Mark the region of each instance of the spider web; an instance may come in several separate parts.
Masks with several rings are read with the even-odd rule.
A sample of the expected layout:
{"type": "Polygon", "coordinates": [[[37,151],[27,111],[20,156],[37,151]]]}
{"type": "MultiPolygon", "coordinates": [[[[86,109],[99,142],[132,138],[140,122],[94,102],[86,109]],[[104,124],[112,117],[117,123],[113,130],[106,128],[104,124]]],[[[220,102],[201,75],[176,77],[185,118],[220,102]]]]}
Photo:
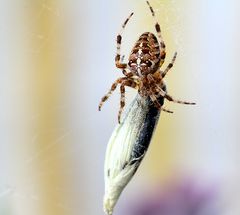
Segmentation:
{"type": "Polygon", "coordinates": [[[184,25],[183,20],[183,16],[185,13],[184,8],[179,6],[178,2],[175,0],[171,0],[166,2],[164,1],[155,1],[156,7],[156,15],[162,19],[159,21],[164,23],[163,34],[167,34],[171,36],[171,41],[169,41],[175,48],[177,50],[183,54],[184,54],[183,49],[183,32],[182,30],[184,25]]]}
{"type": "MultiPolygon", "coordinates": [[[[36,83],[36,74],[39,70],[34,68],[34,64],[41,60],[44,50],[51,46],[48,54],[56,56],[61,59],[66,55],[59,53],[61,44],[53,41],[53,37],[59,32],[55,24],[46,29],[39,30],[37,26],[48,25],[46,22],[52,22],[47,17],[54,19],[63,19],[63,8],[59,1],[58,2],[43,0],[34,2],[28,1],[21,1],[13,3],[9,2],[1,2],[1,15],[5,21],[2,41],[7,41],[4,45],[5,53],[12,60],[12,64],[3,62],[1,78],[1,98],[4,104],[1,108],[1,129],[2,133],[0,146],[1,150],[0,164],[1,168],[0,187],[0,214],[8,215],[9,214],[42,214],[40,205],[43,204],[43,199],[47,193],[54,193],[53,196],[66,196],[75,195],[71,187],[68,188],[67,184],[59,183],[50,187],[52,179],[56,181],[55,165],[58,160],[67,166],[66,162],[70,155],[74,154],[74,150],[66,150],[64,154],[62,149],[67,149],[65,145],[72,131],[68,126],[60,125],[52,125],[51,118],[45,125],[51,124],[45,128],[38,128],[38,124],[48,115],[57,113],[63,115],[68,109],[63,98],[54,106],[49,108],[49,113],[44,113],[35,106],[38,102],[40,106],[42,102],[32,97],[36,92],[31,84],[32,81],[36,83]],[[30,59],[36,61],[32,64],[29,63],[30,59]],[[42,142],[45,139],[49,141],[46,143],[42,142]],[[28,12],[28,17],[24,14],[28,12]],[[19,63],[18,59],[23,62],[19,63]]],[[[79,207],[58,200],[66,198],[56,198],[51,201],[52,207],[59,208],[63,214],[74,214],[73,211],[79,207]]],[[[73,176],[73,169],[68,172],[63,170],[62,176],[67,177],[73,176]]],[[[4,60],[2,54],[0,58],[4,60]]]]}

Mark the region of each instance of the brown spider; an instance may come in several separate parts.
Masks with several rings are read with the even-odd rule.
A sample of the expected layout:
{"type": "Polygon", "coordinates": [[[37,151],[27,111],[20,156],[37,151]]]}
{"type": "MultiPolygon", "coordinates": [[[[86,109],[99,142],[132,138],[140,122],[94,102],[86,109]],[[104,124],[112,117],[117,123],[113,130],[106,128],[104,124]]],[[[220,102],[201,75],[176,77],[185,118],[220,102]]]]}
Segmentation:
{"type": "MultiPolygon", "coordinates": [[[[131,13],[122,26],[122,29],[120,33],[117,37],[117,53],[115,59],[115,63],[117,68],[122,69],[122,71],[125,76],[117,79],[112,85],[109,91],[101,100],[99,107],[99,112],[103,104],[110,96],[112,92],[116,89],[117,85],[120,84],[120,90],[121,94],[120,107],[118,115],[118,122],[120,123],[121,114],[125,105],[125,86],[131,87],[137,89],[139,94],[144,97],[149,96],[152,101],[156,107],[160,109],[169,113],[173,113],[173,112],[162,107],[158,101],[157,98],[161,96],[168,100],[176,103],[194,105],[195,103],[177,100],[176,100],[165,91],[166,87],[163,79],[167,73],[172,67],[176,59],[177,53],[175,53],[172,59],[171,63],[169,63],[165,70],[160,70],[160,68],[164,62],[166,54],[165,49],[165,44],[162,38],[160,26],[158,22],[156,21],[155,27],[160,43],[158,41],[156,37],[153,33],[147,32],[143,33],[139,38],[135,44],[130,54],[128,64],[122,63],[120,60],[120,50],[122,38],[121,34],[129,20],[132,17],[133,13],[131,13]]],[[[152,7],[148,1],[146,1],[150,9],[153,18],[156,18],[155,13],[152,7]]]]}

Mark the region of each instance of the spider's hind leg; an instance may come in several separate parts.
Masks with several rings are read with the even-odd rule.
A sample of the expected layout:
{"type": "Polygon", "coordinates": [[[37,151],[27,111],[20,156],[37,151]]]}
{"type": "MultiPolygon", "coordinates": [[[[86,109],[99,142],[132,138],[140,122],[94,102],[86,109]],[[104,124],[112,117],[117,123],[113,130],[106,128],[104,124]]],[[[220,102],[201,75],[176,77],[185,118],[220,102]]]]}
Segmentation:
{"type": "Polygon", "coordinates": [[[174,99],[173,97],[167,94],[166,93],[164,97],[169,101],[176,103],[190,105],[194,105],[197,103],[184,101],[174,99]]]}
{"type": "Polygon", "coordinates": [[[150,98],[156,107],[160,110],[164,111],[168,113],[173,113],[173,111],[167,109],[162,107],[160,103],[158,101],[156,96],[152,94],[151,96],[150,94],[150,98]]]}

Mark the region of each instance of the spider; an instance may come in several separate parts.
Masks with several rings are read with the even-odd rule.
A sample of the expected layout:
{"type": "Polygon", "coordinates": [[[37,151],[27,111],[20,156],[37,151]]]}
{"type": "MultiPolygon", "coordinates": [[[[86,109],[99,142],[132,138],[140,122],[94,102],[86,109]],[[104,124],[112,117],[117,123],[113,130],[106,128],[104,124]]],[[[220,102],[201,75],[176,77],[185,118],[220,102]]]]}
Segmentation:
{"type": "MultiPolygon", "coordinates": [[[[115,89],[120,84],[121,99],[120,100],[120,107],[118,115],[118,122],[120,123],[121,114],[125,105],[125,87],[127,86],[138,90],[138,93],[143,97],[149,97],[153,103],[157,108],[169,113],[173,113],[173,112],[162,107],[158,100],[159,97],[163,97],[172,102],[183,104],[192,105],[196,103],[177,100],[168,94],[166,90],[166,86],[163,79],[169,71],[173,66],[177,56],[177,52],[176,51],[172,59],[172,60],[164,70],[160,69],[164,62],[166,54],[165,49],[165,44],[162,37],[161,33],[161,29],[159,24],[156,20],[155,27],[157,34],[157,38],[152,32],[146,32],[142,34],[136,42],[132,50],[127,64],[123,63],[121,59],[120,51],[122,39],[122,33],[131,17],[134,16],[132,12],[129,17],[125,21],[120,32],[117,36],[117,53],[115,57],[115,64],[117,68],[121,69],[124,76],[119,78],[112,84],[111,88],[106,95],[102,97],[101,101],[99,105],[99,112],[103,104],[110,96],[115,89]]],[[[156,19],[154,10],[148,1],[146,1],[151,12],[153,18],[156,19]]]]}

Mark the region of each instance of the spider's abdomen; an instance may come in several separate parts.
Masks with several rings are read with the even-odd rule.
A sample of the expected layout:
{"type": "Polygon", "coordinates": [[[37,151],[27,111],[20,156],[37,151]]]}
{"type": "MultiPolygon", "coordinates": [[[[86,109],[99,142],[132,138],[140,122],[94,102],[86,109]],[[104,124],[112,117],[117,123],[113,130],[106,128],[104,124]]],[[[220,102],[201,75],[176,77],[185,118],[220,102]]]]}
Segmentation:
{"type": "Polygon", "coordinates": [[[128,63],[129,69],[139,76],[144,76],[150,73],[153,73],[158,69],[160,61],[160,49],[158,41],[156,37],[153,33],[147,32],[141,35],[135,44],[133,48],[129,57],[129,61],[128,63]]]}

